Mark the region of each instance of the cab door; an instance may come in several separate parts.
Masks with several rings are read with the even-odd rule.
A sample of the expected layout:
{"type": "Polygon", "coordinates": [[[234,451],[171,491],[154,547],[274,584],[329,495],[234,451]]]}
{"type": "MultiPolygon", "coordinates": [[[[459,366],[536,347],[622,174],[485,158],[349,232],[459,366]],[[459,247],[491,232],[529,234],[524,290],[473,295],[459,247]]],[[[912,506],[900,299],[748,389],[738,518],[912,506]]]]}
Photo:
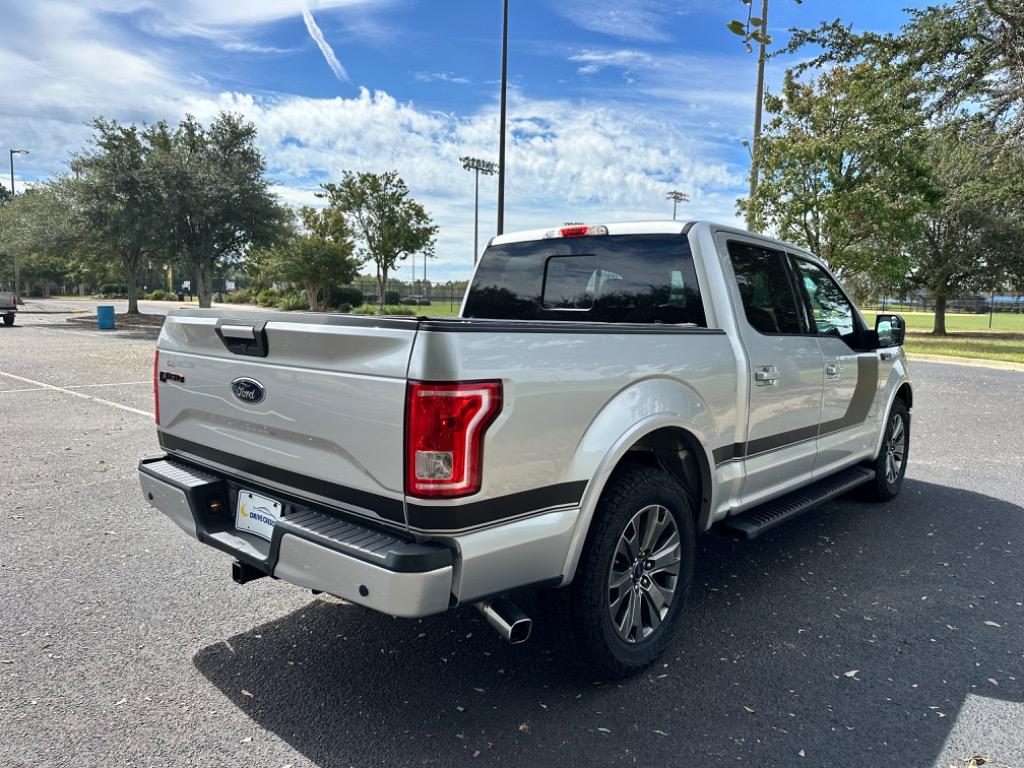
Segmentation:
{"type": "Polygon", "coordinates": [[[734,446],[735,458],[744,461],[744,479],[740,500],[745,508],[809,481],[813,473],[822,401],[824,364],[818,340],[807,332],[804,304],[798,298],[797,288],[784,252],[770,248],[760,241],[722,232],[719,236],[720,251],[727,255],[723,265],[727,274],[741,340],[746,352],[748,384],[748,424],[745,444],[734,446]]]}
{"type": "Polygon", "coordinates": [[[790,263],[802,299],[806,305],[814,333],[824,361],[824,386],[821,419],[814,470],[814,477],[823,476],[861,460],[873,452],[878,433],[877,414],[877,396],[879,389],[879,353],[867,345],[868,334],[861,318],[839,284],[824,266],[806,257],[790,254],[790,263]]]}

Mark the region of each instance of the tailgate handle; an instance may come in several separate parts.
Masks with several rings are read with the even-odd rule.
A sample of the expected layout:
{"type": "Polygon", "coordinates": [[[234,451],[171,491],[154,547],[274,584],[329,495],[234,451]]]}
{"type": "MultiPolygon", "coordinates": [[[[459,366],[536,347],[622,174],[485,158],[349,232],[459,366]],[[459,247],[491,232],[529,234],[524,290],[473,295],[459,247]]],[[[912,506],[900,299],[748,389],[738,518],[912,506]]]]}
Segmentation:
{"type": "Polygon", "coordinates": [[[265,321],[251,324],[219,320],[215,327],[215,331],[228,350],[235,354],[260,357],[266,357],[269,352],[265,328],[265,321]]]}

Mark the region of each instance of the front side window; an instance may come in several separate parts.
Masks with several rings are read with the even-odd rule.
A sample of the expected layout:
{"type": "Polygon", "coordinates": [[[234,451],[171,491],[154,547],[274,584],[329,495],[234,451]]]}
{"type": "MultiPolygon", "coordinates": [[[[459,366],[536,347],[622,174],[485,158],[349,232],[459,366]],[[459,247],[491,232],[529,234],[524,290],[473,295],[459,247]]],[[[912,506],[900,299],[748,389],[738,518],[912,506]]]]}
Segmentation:
{"type": "Polygon", "coordinates": [[[792,258],[797,278],[810,305],[813,326],[812,331],[819,335],[840,337],[846,339],[852,338],[856,331],[855,317],[853,308],[837,283],[827,272],[815,263],[798,258],[792,258]]]}
{"type": "Polygon", "coordinates": [[[706,327],[706,318],[688,240],[681,235],[621,235],[549,239],[492,246],[484,253],[470,288],[463,313],[465,317],[518,320],[546,320],[633,323],[689,324],[706,327]]]}
{"type": "Polygon", "coordinates": [[[787,272],[784,253],[751,244],[733,241],[728,243],[728,250],[747,322],[755,330],[763,334],[799,334],[803,332],[801,325],[797,299],[787,272]]]}

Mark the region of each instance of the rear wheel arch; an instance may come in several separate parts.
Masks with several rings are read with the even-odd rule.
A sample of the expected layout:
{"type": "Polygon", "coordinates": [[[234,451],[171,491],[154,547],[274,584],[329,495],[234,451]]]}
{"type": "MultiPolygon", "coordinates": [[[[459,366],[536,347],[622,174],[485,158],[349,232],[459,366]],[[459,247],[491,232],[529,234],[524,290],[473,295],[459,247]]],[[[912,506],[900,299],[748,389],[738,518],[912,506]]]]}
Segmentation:
{"type": "Polygon", "coordinates": [[[629,436],[621,444],[610,451],[605,463],[594,475],[584,497],[576,532],[571,543],[563,572],[563,585],[573,580],[586,539],[595,522],[596,508],[611,478],[618,472],[633,466],[652,466],[665,472],[687,492],[689,507],[693,514],[693,520],[696,531],[704,530],[712,508],[713,478],[709,454],[697,433],[685,427],[659,419],[659,423],[653,423],[629,436]]]}

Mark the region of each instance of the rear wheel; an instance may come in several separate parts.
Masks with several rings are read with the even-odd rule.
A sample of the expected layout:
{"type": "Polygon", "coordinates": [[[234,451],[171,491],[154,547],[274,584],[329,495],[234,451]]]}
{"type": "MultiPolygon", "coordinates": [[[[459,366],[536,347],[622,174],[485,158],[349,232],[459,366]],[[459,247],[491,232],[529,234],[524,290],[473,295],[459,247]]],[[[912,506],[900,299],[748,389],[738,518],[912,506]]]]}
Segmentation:
{"type": "Polygon", "coordinates": [[[3,318],[4,325],[9,327],[14,325],[15,318],[15,314],[5,314],[3,318]]]}
{"type": "Polygon", "coordinates": [[[874,463],[876,475],[874,481],[867,485],[867,492],[874,501],[889,501],[898,495],[906,472],[910,443],[910,413],[902,399],[895,399],[888,416],[880,452],[874,463]]]}
{"type": "Polygon", "coordinates": [[[685,490],[668,474],[651,466],[632,466],[618,471],[610,480],[600,500],[572,585],[564,591],[562,603],[576,646],[589,668],[606,677],[620,677],[633,673],[654,661],[668,644],[678,622],[692,578],[695,549],[693,517],[685,490]]]}

